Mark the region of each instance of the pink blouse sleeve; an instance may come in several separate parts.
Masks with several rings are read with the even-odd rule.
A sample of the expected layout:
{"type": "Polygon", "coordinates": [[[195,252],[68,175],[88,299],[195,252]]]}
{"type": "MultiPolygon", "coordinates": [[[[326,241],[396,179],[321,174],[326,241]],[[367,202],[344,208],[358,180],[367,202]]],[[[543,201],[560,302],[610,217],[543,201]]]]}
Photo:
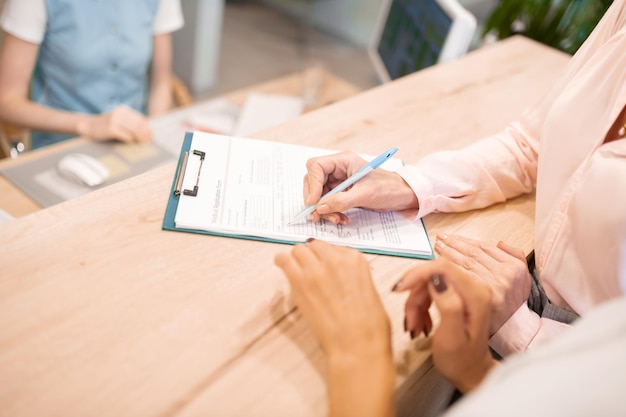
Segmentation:
{"type": "Polygon", "coordinates": [[[492,336],[489,342],[490,346],[503,357],[507,356],[513,353],[527,350],[555,338],[572,326],[557,321],[539,317],[539,315],[534,312],[524,303],[518,309],[500,329],[492,336]]]}
{"type": "Polygon", "coordinates": [[[485,139],[462,150],[439,152],[423,158],[415,165],[407,165],[397,171],[411,187],[418,198],[420,205],[418,217],[422,217],[432,212],[457,212],[480,208],[532,191],[536,178],[538,143],[538,128],[541,124],[541,119],[528,112],[528,116],[513,124],[500,134],[485,139]]]}
{"type": "Polygon", "coordinates": [[[594,31],[568,64],[563,75],[548,94],[518,120],[498,134],[486,138],[461,150],[434,153],[422,159],[415,165],[407,165],[397,171],[415,192],[420,204],[418,217],[422,217],[432,212],[458,212],[485,207],[532,191],[536,180],[538,152],[541,131],[547,115],[552,105],[574,76],[595,51],[615,29],[622,8],[615,4],[605,15],[594,31]]]}
{"type": "MultiPolygon", "coordinates": [[[[569,100],[563,93],[599,81],[588,77],[575,77],[584,66],[592,64],[605,57],[593,57],[603,44],[610,42],[611,37],[626,25],[625,0],[618,0],[613,3],[592,34],[569,62],[559,80],[548,94],[501,133],[486,138],[461,150],[435,153],[420,160],[416,165],[403,167],[398,172],[412,188],[420,203],[418,218],[433,212],[457,212],[480,208],[532,191],[536,181],[538,156],[540,145],[540,135],[546,123],[558,126],[567,123],[571,113],[555,111],[560,109],[553,105],[559,100],[569,100]]],[[[552,320],[541,318],[524,303],[492,337],[491,344],[499,353],[506,355],[515,351],[522,351],[552,338],[570,326],[552,320]]]]}

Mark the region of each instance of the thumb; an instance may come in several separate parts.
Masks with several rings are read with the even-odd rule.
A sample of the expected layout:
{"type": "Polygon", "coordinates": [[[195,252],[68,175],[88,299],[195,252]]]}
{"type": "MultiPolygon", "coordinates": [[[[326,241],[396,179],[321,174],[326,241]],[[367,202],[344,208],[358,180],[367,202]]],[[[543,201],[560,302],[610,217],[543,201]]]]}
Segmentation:
{"type": "Polygon", "coordinates": [[[527,262],[526,257],[523,251],[523,250],[520,249],[516,247],[510,245],[502,241],[498,241],[497,247],[505,252],[510,255],[517,258],[523,260],[521,261],[527,262]]]}
{"type": "Polygon", "coordinates": [[[136,137],[140,143],[145,143],[150,142],[150,141],[153,137],[153,132],[149,124],[148,123],[147,119],[144,118],[137,128],[136,131],[136,137]]]}

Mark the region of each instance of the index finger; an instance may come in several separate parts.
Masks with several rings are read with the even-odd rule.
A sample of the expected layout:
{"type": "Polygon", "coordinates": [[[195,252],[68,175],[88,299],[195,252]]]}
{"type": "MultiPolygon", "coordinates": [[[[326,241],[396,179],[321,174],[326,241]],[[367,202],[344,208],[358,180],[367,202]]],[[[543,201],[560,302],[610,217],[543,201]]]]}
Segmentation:
{"type": "Polygon", "coordinates": [[[443,263],[449,261],[444,261],[443,258],[438,258],[434,260],[420,263],[404,273],[400,280],[396,283],[392,289],[392,291],[403,291],[417,288],[426,285],[432,275],[442,273],[444,267],[443,263]]]}
{"type": "Polygon", "coordinates": [[[319,200],[322,195],[324,188],[330,180],[340,182],[349,177],[351,171],[354,171],[368,163],[355,153],[346,151],[336,154],[312,158],[307,161],[307,168],[308,172],[304,179],[305,183],[303,189],[305,201],[307,205],[315,204],[319,200]]]}
{"type": "Polygon", "coordinates": [[[461,293],[470,291],[476,286],[478,281],[474,278],[472,274],[448,260],[444,258],[438,258],[434,260],[421,263],[405,273],[397,285],[394,289],[396,291],[402,291],[412,289],[427,284],[433,275],[442,275],[446,277],[446,282],[451,283],[461,293]]]}
{"type": "Polygon", "coordinates": [[[136,138],[139,143],[145,143],[149,142],[152,138],[152,131],[147,122],[145,120],[136,128],[135,132],[135,136],[136,138]]]}
{"type": "Polygon", "coordinates": [[[491,288],[485,283],[476,279],[467,271],[449,261],[444,258],[438,258],[432,261],[422,263],[410,270],[403,276],[400,287],[395,290],[401,291],[410,289],[415,290],[427,286],[428,290],[432,297],[438,295],[433,292],[432,285],[427,285],[433,276],[438,275],[451,287],[461,300],[469,317],[467,325],[469,334],[473,337],[485,336],[489,329],[484,323],[488,321],[491,304],[491,288]]]}
{"type": "Polygon", "coordinates": [[[440,308],[443,323],[444,310],[449,315],[450,321],[457,321],[456,327],[460,324],[461,319],[458,315],[459,311],[463,311],[465,316],[467,332],[469,337],[473,340],[483,339],[487,340],[489,335],[489,329],[491,301],[491,290],[489,286],[480,280],[475,280],[458,267],[454,267],[459,270],[455,272],[451,270],[448,274],[440,276],[440,280],[449,283],[448,290],[444,289],[442,293],[438,293],[435,289],[434,282],[429,285],[429,291],[434,301],[440,308]],[[459,300],[453,300],[454,297],[449,297],[450,294],[456,294],[459,300]]]}

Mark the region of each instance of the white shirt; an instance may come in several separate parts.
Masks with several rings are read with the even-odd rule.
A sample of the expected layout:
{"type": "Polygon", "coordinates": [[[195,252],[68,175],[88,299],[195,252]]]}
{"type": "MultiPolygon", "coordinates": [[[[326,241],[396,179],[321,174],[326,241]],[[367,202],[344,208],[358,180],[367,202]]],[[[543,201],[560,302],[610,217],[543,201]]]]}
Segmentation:
{"type": "Polygon", "coordinates": [[[445,417],[496,416],[518,417],[595,416],[626,416],[626,402],[623,397],[626,385],[626,297],[622,297],[606,303],[577,322],[558,340],[528,352],[505,359],[503,364],[490,373],[480,387],[462,399],[451,408],[445,417]]]}
{"type": "MultiPolygon", "coordinates": [[[[2,29],[14,36],[26,41],[38,44],[43,40],[46,30],[47,14],[45,4],[45,0],[7,0],[0,19],[0,25],[2,29]]],[[[157,14],[154,22],[153,29],[155,35],[173,32],[181,28],[184,23],[180,0],[161,0],[157,14]]]]}

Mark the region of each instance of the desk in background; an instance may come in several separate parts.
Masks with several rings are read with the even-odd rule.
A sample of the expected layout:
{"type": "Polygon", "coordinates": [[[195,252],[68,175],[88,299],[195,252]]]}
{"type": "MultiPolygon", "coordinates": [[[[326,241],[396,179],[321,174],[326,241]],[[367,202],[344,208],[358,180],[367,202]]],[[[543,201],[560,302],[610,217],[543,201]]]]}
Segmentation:
{"type": "MultiPolygon", "coordinates": [[[[273,263],[274,254],[290,249],[282,245],[160,230],[175,168],[175,163],[157,169],[1,226],[0,241],[0,408],[5,416],[231,416],[321,416],[326,414],[325,359],[315,338],[289,299],[287,282],[273,263]]],[[[339,149],[349,149],[372,154],[396,144],[399,157],[409,163],[432,151],[458,148],[502,129],[552,85],[569,57],[532,41],[517,37],[474,52],[453,63],[429,69],[363,93],[255,135],[260,138],[339,149]]],[[[400,415],[433,415],[446,403],[451,387],[433,370],[428,337],[412,340],[402,330],[404,295],[388,291],[401,273],[419,261],[402,258],[368,255],[376,285],[391,318],[400,415]]],[[[469,213],[428,215],[424,221],[431,236],[443,231],[491,241],[504,240],[529,252],[532,247],[534,200],[532,195],[469,213]]]]}
{"type": "MultiPolygon", "coordinates": [[[[250,93],[280,94],[300,97],[308,91],[313,91],[314,95],[305,108],[306,112],[313,110],[357,94],[360,89],[320,67],[314,67],[302,72],[296,73],[238,90],[225,95],[222,99],[228,100],[236,106],[241,107],[250,93]]],[[[189,128],[184,121],[190,114],[210,113],[216,99],[196,103],[192,106],[180,109],[150,121],[154,132],[154,142],[172,153],[171,157],[174,161],[178,156],[184,134],[189,128]]],[[[40,205],[0,174],[0,207],[14,217],[20,217],[42,209],[40,205]]],[[[39,150],[28,152],[15,159],[8,159],[0,160],[0,169],[22,166],[55,156],[59,157],[65,153],[80,151],[80,147],[89,142],[83,139],[74,139],[56,144],[39,150]]]]}

